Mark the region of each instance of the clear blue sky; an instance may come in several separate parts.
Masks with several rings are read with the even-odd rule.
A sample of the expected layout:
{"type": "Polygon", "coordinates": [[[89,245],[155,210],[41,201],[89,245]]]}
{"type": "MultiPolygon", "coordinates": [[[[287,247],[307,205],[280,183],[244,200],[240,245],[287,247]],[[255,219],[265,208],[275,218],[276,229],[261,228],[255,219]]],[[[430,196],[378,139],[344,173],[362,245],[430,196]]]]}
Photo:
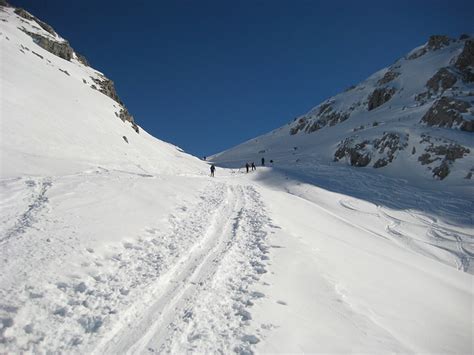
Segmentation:
{"type": "Polygon", "coordinates": [[[437,0],[417,1],[363,1],[255,0],[81,1],[51,0],[11,0],[13,5],[25,8],[55,28],[80,53],[85,55],[93,67],[103,72],[115,82],[118,93],[139,124],[152,134],[199,156],[215,153],[283,125],[322,101],[395,61],[414,47],[423,44],[431,34],[446,34],[456,37],[465,32],[474,33],[474,1],[437,0]]]}

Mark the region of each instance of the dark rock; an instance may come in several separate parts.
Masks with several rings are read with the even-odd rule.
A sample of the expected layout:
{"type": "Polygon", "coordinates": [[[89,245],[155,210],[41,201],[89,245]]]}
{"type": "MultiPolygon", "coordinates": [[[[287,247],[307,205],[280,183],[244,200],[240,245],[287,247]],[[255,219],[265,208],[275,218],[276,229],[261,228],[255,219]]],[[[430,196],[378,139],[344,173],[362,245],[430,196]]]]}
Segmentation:
{"type": "Polygon", "coordinates": [[[378,82],[379,85],[384,85],[392,81],[397,78],[400,74],[399,72],[391,71],[391,70],[385,73],[385,74],[378,82]]]}
{"type": "Polygon", "coordinates": [[[131,123],[132,127],[136,132],[137,133],[139,133],[139,128],[134,121],[134,119],[133,117],[124,106],[121,110],[119,113],[119,117],[122,121],[126,122],[126,121],[131,123]]]}
{"type": "Polygon", "coordinates": [[[467,69],[469,67],[473,67],[474,65],[474,41],[472,40],[466,40],[464,46],[463,50],[456,60],[455,65],[458,69],[463,70],[467,69]]]}
{"type": "Polygon", "coordinates": [[[9,3],[5,0],[0,0],[0,6],[9,7],[10,7],[9,3]]]}
{"type": "Polygon", "coordinates": [[[122,137],[126,143],[129,143],[128,138],[125,136],[122,137]]]}
{"type": "Polygon", "coordinates": [[[70,76],[70,75],[67,70],[63,70],[59,68],[58,69],[58,70],[69,76],[70,76]]]}
{"type": "Polygon", "coordinates": [[[300,130],[304,129],[307,123],[307,121],[306,117],[301,117],[300,119],[299,117],[297,124],[290,129],[290,134],[293,135],[297,134],[300,130]]]}
{"type": "Polygon", "coordinates": [[[77,58],[79,62],[80,62],[84,65],[86,66],[90,66],[89,62],[88,61],[85,56],[82,55],[78,53],[76,53],[77,58]]]}
{"type": "Polygon", "coordinates": [[[452,73],[446,67],[438,70],[438,71],[433,77],[429,79],[426,85],[428,88],[434,92],[438,92],[440,88],[444,91],[450,88],[455,84],[457,80],[456,76],[452,73]]]}
{"type": "Polygon", "coordinates": [[[467,121],[462,117],[461,113],[466,113],[471,106],[468,102],[443,96],[433,104],[426,114],[422,117],[421,122],[425,123],[429,126],[434,126],[452,128],[454,125],[462,127],[467,131],[472,131],[472,121],[467,121]]]}
{"type": "Polygon", "coordinates": [[[345,157],[349,157],[349,161],[352,166],[363,167],[367,166],[370,162],[371,158],[371,153],[363,150],[369,142],[365,141],[359,143],[355,143],[355,137],[349,137],[340,143],[334,155],[334,160],[337,161],[345,157]]]}
{"type": "Polygon", "coordinates": [[[450,172],[449,166],[447,162],[445,161],[443,161],[440,166],[437,167],[433,169],[433,176],[438,178],[441,180],[442,180],[448,176],[450,172]]]}
{"type": "Polygon", "coordinates": [[[25,10],[21,8],[16,8],[14,11],[17,15],[23,18],[31,21],[35,21],[46,31],[56,37],[56,33],[52,27],[29,13],[25,10]]]}
{"type": "Polygon", "coordinates": [[[471,179],[473,175],[473,173],[472,172],[468,172],[468,173],[465,177],[465,179],[471,179]]]}
{"type": "Polygon", "coordinates": [[[374,109],[380,106],[385,103],[391,99],[395,92],[395,89],[390,87],[386,87],[388,88],[379,88],[374,90],[370,96],[369,94],[368,103],[368,109],[369,111],[374,109]]]}
{"type": "Polygon", "coordinates": [[[49,52],[57,56],[66,60],[70,61],[73,56],[74,51],[67,41],[62,42],[58,42],[50,39],[46,37],[30,32],[23,29],[23,31],[33,38],[33,41],[38,45],[49,52]]]}
{"type": "Polygon", "coordinates": [[[450,41],[451,41],[449,37],[445,35],[431,35],[429,39],[427,46],[428,50],[438,50],[448,45],[449,45],[450,41]]]}
{"type": "Polygon", "coordinates": [[[461,34],[459,38],[460,40],[464,40],[469,38],[470,36],[467,34],[461,34]]]}
{"type": "Polygon", "coordinates": [[[425,54],[430,50],[433,51],[438,50],[448,45],[451,41],[448,36],[442,35],[433,35],[432,37],[431,35],[426,46],[418,50],[409,56],[407,59],[412,60],[420,57],[425,54]]]}
{"type": "Polygon", "coordinates": [[[118,103],[123,106],[123,104],[118,95],[114,86],[114,85],[113,81],[109,79],[104,76],[99,77],[101,78],[97,78],[91,77],[91,78],[97,85],[99,89],[98,90],[118,103]]]}
{"type": "Polygon", "coordinates": [[[439,166],[432,168],[433,176],[441,180],[447,177],[450,172],[450,166],[457,160],[462,158],[466,155],[470,153],[469,149],[452,141],[448,141],[444,139],[436,138],[423,134],[420,143],[429,143],[424,152],[418,159],[422,165],[426,165],[431,164],[436,161],[442,161],[439,166]]]}
{"type": "Polygon", "coordinates": [[[413,156],[416,152],[416,150],[415,146],[413,146],[412,150],[412,154],[413,156]]]}
{"type": "Polygon", "coordinates": [[[432,163],[437,160],[440,160],[440,158],[436,158],[432,159],[430,154],[428,153],[424,153],[418,157],[418,162],[419,160],[422,165],[427,165],[432,163]]]}

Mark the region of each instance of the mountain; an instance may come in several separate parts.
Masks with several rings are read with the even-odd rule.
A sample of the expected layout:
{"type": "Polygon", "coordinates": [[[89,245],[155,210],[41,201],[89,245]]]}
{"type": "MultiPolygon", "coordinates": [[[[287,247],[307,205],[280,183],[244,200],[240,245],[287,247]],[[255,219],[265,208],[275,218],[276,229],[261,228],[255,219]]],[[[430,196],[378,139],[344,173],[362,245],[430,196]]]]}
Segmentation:
{"type": "Polygon", "coordinates": [[[411,54],[413,63],[440,54],[431,72],[438,66],[450,67],[441,73],[440,88],[449,85],[451,73],[457,81],[441,95],[457,94],[456,98],[442,99],[438,91],[421,96],[416,106],[399,110],[422,117],[435,102],[458,107],[459,114],[450,122],[451,108],[439,127],[382,115],[404,90],[408,67],[403,63],[404,75],[380,73],[366,83],[367,89],[354,89],[321,105],[314,111],[283,128],[221,155],[235,160],[225,163],[235,167],[247,159],[268,158],[276,168],[260,168],[249,173],[217,167],[215,178],[209,176],[209,165],[150,135],[136,123],[115,90],[112,81],[92,67],[52,27],[26,11],[0,3],[0,353],[68,353],[77,354],[168,353],[430,353],[455,354],[472,353],[472,312],[474,260],[472,200],[465,175],[470,163],[470,115],[462,112],[470,100],[455,89],[469,76],[462,54],[467,40],[441,42],[439,50],[422,47],[411,54]],[[420,178],[430,182],[430,189],[373,172],[407,173],[396,169],[397,165],[417,166],[420,178]],[[444,158],[425,165],[419,163],[420,150],[431,146],[430,160],[445,148],[444,158]],[[431,179],[435,168],[445,162],[451,172],[442,182],[431,179]],[[349,112],[348,105],[341,97],[370,102],[370,112],[362,103],[349,112]],[[370,159],[366,168],[355,168],[341,162],[353,158],[357,166],[370,159]],[[369,141],[362,146],[351,145],[348,136],[369,141]],[[427,133],[413,155],[410,146],[427,133]],[[390,135],[375,145],[385,126],[390,135]],[[385,156],[387,165],[373,170],[374,165],[385,156]],[[451,181],[459,190],[439,189],[451,181]],[[353,133],[352,120],[365,127],[353,133]],[[377,80],[388,80],[397,77],[378,87],[377,80]],[[448,64],[449,55],[457,60],[448,64]],[[384,91],[373,95],[376,87],[384,91]]]}
{"type": "Polygon", "coordinates": [[[358,168],[374,169],[383,174],[400,177],[413,181],[442,180],[456,184],[470,185],[474,169],[474,39],[468,35],[461,35],[458,40],[439,35],[429,37],[428,42],[414,49],[388,67],[378,71],[362,82],[323,102],[306,113],[284,126],[211,157],[217,163],[226,166],[240,166],[247,161],[260,161],[261,156],[274,161],[274,166],[309,169],[320,164],[347,164],[358,168]]]}
{"type": "Polygon", "coordinates": [[[1,101],[2,123],[0,146],[1,156],[1,176],[7,177],[29,174],[73,173],[88,168],[95,169],[98,165],[144,172],[183,172],[207,169],[198,159],[184,153],[177,147],[154,138],[138,126],[115,90],[114,83],[102,73],[90,67],[85,57],[74,51],[69,42],[56,33],[53,28],[21,8],[1,6],[0,13],[1,68],[1,101]]]}

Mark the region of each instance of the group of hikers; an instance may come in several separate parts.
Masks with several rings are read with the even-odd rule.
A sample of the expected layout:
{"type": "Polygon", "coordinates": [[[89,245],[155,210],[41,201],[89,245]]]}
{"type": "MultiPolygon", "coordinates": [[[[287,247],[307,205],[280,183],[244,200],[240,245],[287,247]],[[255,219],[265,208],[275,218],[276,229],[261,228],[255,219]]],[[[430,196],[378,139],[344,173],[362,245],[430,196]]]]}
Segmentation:
{"type": "MultiPolygon", "coordinates": [[[[246,173],[250,173],[249,172],[251,168],[251,172],[252,171],[256,170],[256,166],[254,162],[248,163],[248,161],[245,165],[246,169],[246,173]]],[[[216,168],[214,164],[213,163],[210,167],[211,175],[209,176],[214,177],[216,168]]],[[[265,160],[262,156],[261,162],[261,166],[265,166],[265,160]]],[[[272,160],[271,162],[273,162],[272,160]]]]}

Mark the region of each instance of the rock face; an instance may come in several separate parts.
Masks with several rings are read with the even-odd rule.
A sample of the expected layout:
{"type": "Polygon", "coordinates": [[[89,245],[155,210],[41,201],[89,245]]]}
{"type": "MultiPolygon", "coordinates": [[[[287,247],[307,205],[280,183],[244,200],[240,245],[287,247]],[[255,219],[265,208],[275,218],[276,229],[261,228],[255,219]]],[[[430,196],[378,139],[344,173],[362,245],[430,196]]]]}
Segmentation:
{"type": "Polygon", "coordinates": [[[396,157],[399,151],[404,150],[408,145],[408,135],[403,135],[393,132],[384,132],[381,138],[377,138],[372,140],[367,139],[360,141],[357,136],[354,136],[347,138],[340,142],[334,155],[334,161],[338,161],[344,158],[348,159],[351,166],[362,167],[368,166],[371,161],[376,160],[372,167],[376,168],[380,168],[385,166],[392,162],[396,157]]]}
{"type": "MultiPolygon", "coordinates": [[[[16,8],[14,11],[17,15],[28,20],[32,20],[37,22],[43,29],[54,36],[56,35],[56,33],[53,28],[49,25],[45,23],[29,13],[25,10],[21,8],[16,8]]],[[[6,5],[1,5],[4,6],[9,6],[8,4],[6,5]]]]}
{"type": "Polygon", "coordinates": [[[303,130],[307,133],[311,133],[316,131],[324,127],[329,126],[333,126],[348,119],[350,116],[350,112],[338,111],[334,110],[333,106],[333,102],[329,101],[320,105],[317,109],[312,115],[300,117],[297,121],[297,124],[293,126],[290,130],[290,134],[294,135],[303,130]]]}
{"type": "Polygon", "coordinates": [[[441,89],[443,91],[453,87],[457,80],[457,78],[455,74],[451,72],[448,68],[444,67],[439,70],[431,79],[429,79],[426,85],[432,92],[437,92],[441,89]]]}
{"type": "Polygon", "coordinates": [[[385,73],[385,74],[378,82],[379,85],[384,85],[392,81],[397,78],[400,74],[400,73],[395,71],[389,70],[389,71],[385,73]]]}
{"type": "Polygon", "coordinates": [[[469,149],[457,143],[450,141],[432,137],[427,135],[422,135],[421,144],[426,144],[425,152],[419,156],[418,161],[423,165],[430,165],[439,161],[439,165],[432,168],[433,176],[441,181],[448,176],[450,172],[450,167],[456,160],[461,158],[470,153],[469,149]]]}
{"type": "Polygon", "coordinates": [[[139,127],[135,124],[133,116],[131,115],[125,107],[124,107],[120,110],[119,115],[119,117],[122,121],[131,123],[132,127],[136,132],[137,133],[139,133],[139,127]]]}
{"type": "Polygon", "coordinates": [[[428,50],[438,50],[448,45],[449,45],[450,41],[449,37],[445,35],[431,35],[429,39],[427,46],[428,50]]]}
{"type": "Polygon", "coordinates": [[[120,99],[115,89],[113,81],[109,79],[104,76],[99,77],[101,78],[97,78],[91,77],[92,81],[93,81],[97,84],[96,89],[98,85],[98,90],[118,103],[123,106],[123,102],[120,99]]]}
{"type": "Polygon", "coordinates": [[[429,37],[429,39],[427,44],[422,48],[410,55],[407,59],[412,60],[420,57],[427,53],[429,51],[435,51],[447,46],[451,43],[451,39],[447,36],[443,35],[434,35],[429,37]]]}
{"type": "Polygon", "coordinates": [[[50,39],[44,36],[30,32],[25,30],[24,32],[31,36],[34,42],[41,47],[51,53],[59,57],[69,61],[73,58],[74,51],[67,41],[59,42],[50,39]]]}
{"type": "Polygon", "coordinates": [[[391,99],[395,92],[395,89],[390,87],[386,87],[388,88],[379,88],[375,89],[369,97],[368,100],[368,110],[370,111],[382,105],[391,99]]]}
{"type": "MultiPolygon", "coordinates": [[[[70,45],[68,41],[61,39],[56,33],[53,28],[29,13],[25,9],[17,8],[13,12],[17,15],[28,21],[34,21],[41,26],[41,28],[50,34],[50,36],[41,31],[37,33],[26,30],[23,26],[21,30],[30,36],[33,40],[33,42],[45,50],[65,60],[70,61],[75,58],[85,66],[89,66],[87,59],[82,55],[77,53],[70,45]]],[[[117,102],[120,106],[120,112],[115,115],[125,122],[129,122],[134,130],[139,134],[139,128],[134,121],[134,119],[118,96],[113,81],[98,72],[96,77],[91,76],[90,79],[95,83],[90,87],[95,89],[117,102]]],[[[68,75],[70,74],[59,67],[59,70],[68,75]]],[[[33,51],[31,52],[42,58],[43,57],[33,51]]],[[[88,83],[83,77],[83,82],[88,83]]],[[[37,26],[32,27],[37,29],[37,26]]]]}
{"type": "Polygon", "coordinates": [[[464,49],[458,57],[455,63],[455,65],[458,69],[463,70],[468,68],[469,67],[474,67],[474,41],[472,40],[466,40],[464,45],[464,49]]]}
{"type": "Polygon", "coordinates": [[[437,100],[422,118],[420,122],[425,123],[429,126],[433,126],[451,128],[459,127],[463,131],[473,132],[473,121],[464,119],[461,113],[467,113],[471,106],[468,102],[444,96],[437,100]]]}

